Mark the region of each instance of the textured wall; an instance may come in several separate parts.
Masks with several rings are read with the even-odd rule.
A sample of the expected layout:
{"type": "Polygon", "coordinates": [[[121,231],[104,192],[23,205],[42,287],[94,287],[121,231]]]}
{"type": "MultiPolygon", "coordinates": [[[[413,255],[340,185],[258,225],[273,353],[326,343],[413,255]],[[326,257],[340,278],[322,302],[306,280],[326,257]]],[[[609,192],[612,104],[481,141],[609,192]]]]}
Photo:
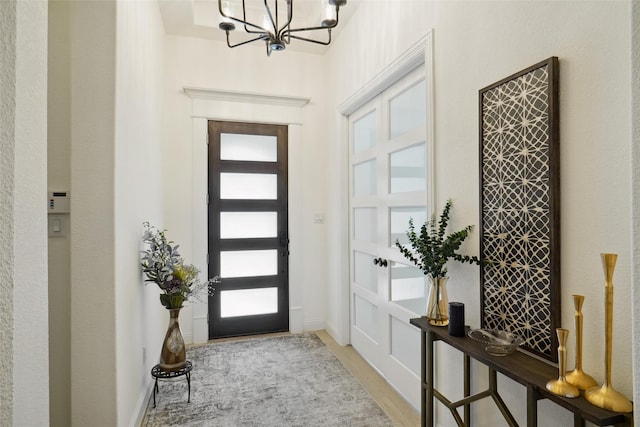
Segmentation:
{"type": "Polygon", "coordinates": [[[13,324],[13,262],[14,258],[13,247],[14,164],[15,142],[14,128],[15,118],[15,71],[16,1],[1,1],[0,6],[0,152],[0,221],[0,340],[3,344],[0,348],[0,360],[4,360],[8,369],[0,369],[0,425],[7,426],[12,424],[13,414],[13,351],[14,347],[13,324]]]}
{"type": "Polygon", "coordinates": [[[13,313],[14,343],[13,386],[14,395],[13,422],[16,426],[48,425],[49,420],[49,398],[47,282],[47,236],[46,187],[47,104],[47,3],[43,1],[25,2],[19,1],[16,10],[16,52],[15,73],[16,78],[14,200],[14,265],[13,313]]]}
{"type": "Polygon", "coordinates": [[[632,196],[633,204],[632,208],[633,222],[633,309],[634,316],[633,321],[633,375],[634,391],[633,402],[640,402],[640,2],[634,1],[632,8],[632,83],[632,126],[633,130],[632,141],[632,196]]]}

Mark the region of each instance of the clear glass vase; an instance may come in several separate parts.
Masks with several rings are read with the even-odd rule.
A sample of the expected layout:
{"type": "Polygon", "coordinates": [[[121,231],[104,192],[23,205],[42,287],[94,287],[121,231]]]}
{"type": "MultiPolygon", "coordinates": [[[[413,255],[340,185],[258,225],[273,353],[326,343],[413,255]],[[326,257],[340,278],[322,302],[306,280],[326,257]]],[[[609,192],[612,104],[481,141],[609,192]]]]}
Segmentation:
{"type": "Polygon", "coordinates": [[[426,316],[430,324],[436,326],[447,326],[449,323],[448,308],[448,298],[446,286],[449,277],[437,277],[435,278],[428,276],[429,286],[429,290],[426,316]]]}

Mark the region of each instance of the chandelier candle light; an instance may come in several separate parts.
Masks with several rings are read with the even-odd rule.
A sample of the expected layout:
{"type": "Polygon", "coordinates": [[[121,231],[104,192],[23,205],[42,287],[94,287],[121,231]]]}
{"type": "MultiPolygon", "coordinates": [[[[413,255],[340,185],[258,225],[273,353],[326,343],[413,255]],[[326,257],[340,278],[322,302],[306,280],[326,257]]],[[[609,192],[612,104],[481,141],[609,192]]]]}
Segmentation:
{"type": "MultiPolygon", "coordinates": [[[[329,45],[331,41],[331,30],[338,25],[340,7],[346,5],[347,0],[326,0],[325,15],[319,25],[299,28],[292,28],[293,12],[293,0],[263,0],[264,6],[263,22],[256,24],[248,22],[246,0],[242,0],[242,17],[233,16],[232,5],[232,0],[218,0],[218,6],[220,17],[219,28],[226,33],[227,45],[232,48],[256,41],[265,41],[268,56],[274,51],[283,51],[292,39],[296,39],[322,45],[329,45]],[[230,32],[236,30],[236,23],[241,24],[245,32],[254,37],[234,44],[230,42],[230,32]],[[297,35],[302,32],[312,32],[314,31],[327,31],[327,40],[323,41],[297,35]],[[281,20],[281,9],[278,3],[282,6],[286,5],[286,17],[281,20]]],[[[250,1],[259,3],[259,0],[250,0],[250,1]]]]}

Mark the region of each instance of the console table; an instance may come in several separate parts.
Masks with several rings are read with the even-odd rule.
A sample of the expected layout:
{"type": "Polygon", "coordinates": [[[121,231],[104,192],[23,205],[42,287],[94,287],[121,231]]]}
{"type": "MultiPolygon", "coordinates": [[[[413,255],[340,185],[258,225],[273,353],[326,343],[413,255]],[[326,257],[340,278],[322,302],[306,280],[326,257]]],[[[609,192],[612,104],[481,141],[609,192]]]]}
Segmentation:
{"type": "Polygon", "coordinates": [[[497,373],[501,373],[524,386],[527,391],[527,427],[537,427],[537,400],[548,399],[572,412],[574,416],[574,427],[585,427],[585,420],[600,426],[613,425],[631,425],[633,416],[629,414],[616,413],[596,407],[585,400],[583,396],[572,399],[555,395],[546,389],[547,380],[558,378],[558,368],[519,351],[503,357],[492,356],[485,351],[483,344],[466,337],[455,337],[448,335],[448,327],[438,327],[430,325],[425,317],[411,319],[410,323],[421,330],[421,426],[434,426],[434,399],[438,400],[448,408],[459,426],[470,426],[470,403],[491,396],[509,426],[517,426],[517,423],[499,394],[497,384],[497,373]],[[434,388],[434,345],[435,341],[441,341],[462,352],[464,360],[464,398],[454,403],[434,388]],[[489,389],[470,396],[470,361],[471,357],[489,367],[489,389]],[[463,406],[463,418],[456,410],[463,406]]]}
{"type": "Polygon", "coordinates": [[[188,389],[188,403],[190,403],[190,383],[192,367],[192,361],[186,361],[185,365],[179,369],[174,371],[168,371],[162,370],[159,364],[156,365],[152,368],[151,373],[155,380],[153,388],[153,393],[154,409],[156,406],[156,394],[159,390],[158,383],[158,379],[171,379],[176,378],[181,376],[185,376],[187,381],[188,389]]]}

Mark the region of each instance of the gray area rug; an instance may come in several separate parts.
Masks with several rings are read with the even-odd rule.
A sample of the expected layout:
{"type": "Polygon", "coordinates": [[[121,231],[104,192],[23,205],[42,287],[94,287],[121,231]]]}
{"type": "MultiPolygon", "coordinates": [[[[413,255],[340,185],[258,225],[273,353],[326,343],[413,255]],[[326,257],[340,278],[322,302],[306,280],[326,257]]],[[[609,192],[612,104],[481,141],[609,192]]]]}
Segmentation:
{"type": "Polygon", "coordinates": [[[191,403],[187,403],[187,383],[184,377],[169,381],[159,381],[159,391],[156,397],[157,407],[153,409],[153,397],[149,403],[143,426],[354,426],[370,427],[394,425],[373,399],[315,334],[300,334],[287,336],[254,338],[245,340],[210,344],[189,349],[186,356],[194,363],[191,378],[191,403]]]}

